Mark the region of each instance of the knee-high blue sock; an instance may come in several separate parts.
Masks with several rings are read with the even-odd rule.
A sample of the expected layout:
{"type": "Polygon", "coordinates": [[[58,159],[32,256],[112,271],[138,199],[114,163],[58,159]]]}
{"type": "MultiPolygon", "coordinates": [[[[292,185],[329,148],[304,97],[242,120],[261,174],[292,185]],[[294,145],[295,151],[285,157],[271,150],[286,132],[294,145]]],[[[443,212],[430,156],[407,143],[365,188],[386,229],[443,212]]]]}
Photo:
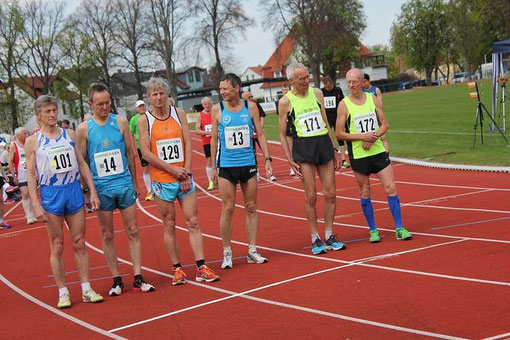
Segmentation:
{"type": "Polygon", "coordinates": [[[388,196],[387,199],[388,200],[389,208],[393,216],[393,217],[395,224],[395,228],[397,229],[402,228],[402,222],[401,215],[400,202],[397,194],[396,196],[388,196]]]}
{"type": "Polygon", "coordinates": [[[375,223],[375,219],[373,211],[372,203],[370,198],[361,198],[361,207],[368,224],[371,231],[377,229],[375,223]]]}

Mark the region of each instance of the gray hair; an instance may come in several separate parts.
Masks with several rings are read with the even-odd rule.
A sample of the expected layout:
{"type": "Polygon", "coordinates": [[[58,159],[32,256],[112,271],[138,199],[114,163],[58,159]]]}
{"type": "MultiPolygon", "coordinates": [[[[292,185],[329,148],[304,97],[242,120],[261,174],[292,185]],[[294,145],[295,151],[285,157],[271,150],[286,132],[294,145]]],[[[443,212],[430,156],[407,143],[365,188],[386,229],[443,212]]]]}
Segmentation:
{"type": "Polygon", "coordinates": [[[159,77],[151,77],[146,85],[148,97],[152,91],[155,90],[164,90],[168,93],[169,92],[167,86],[167,85],[163,79],[159,77]]]}
{"type": "Polygon", "coordinates": [[[34,111],[36,115],[39,114],[43,107],[49,105],[55,105],[58,109],[58,103],[56,98],[51,95],[47,94],[49,95],[42,95],[36,99],[36,100],[34,104],[34,111]]]}
{"type": "Polygon", "coordinates": [[[295,70],[298,69],[303,69],[308,70],[308,69],[304,64],[297,62],[292,62],[286,69],[287,79],[289,79],[289,80],[293,78],[295,70]]]}
{"type": "Polygon", "coordinates": [[[212,100],[208,97],[203,97],[201,101],[201,102],[203,106],[204,102],[208,101],[211,102],[212,105],[212,100]]]}
{"type": "Polygon", "coordinates": [[[14,135],[17,136],[23,132],[23,131],[27,131],[26,127],[22,126],[17,128],[14,130],[14,135]]]}

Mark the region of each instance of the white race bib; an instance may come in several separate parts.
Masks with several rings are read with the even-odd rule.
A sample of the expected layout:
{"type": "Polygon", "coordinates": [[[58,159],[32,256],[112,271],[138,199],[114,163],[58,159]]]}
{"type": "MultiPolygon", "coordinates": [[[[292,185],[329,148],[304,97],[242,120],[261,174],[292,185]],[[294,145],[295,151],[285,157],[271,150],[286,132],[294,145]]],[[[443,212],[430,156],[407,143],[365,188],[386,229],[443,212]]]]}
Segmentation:
{"type": "Polygon", "coordinates": [[[377,130],[378,128],[378,124],[377,117],[375,112],[371,112],[364,114],[355,116],[354,119],[355,126],[356,130],[356,132],[362,133],[373,132],[377,130]]]}
{"type": "Polygon", "coordinates": [[[156,145],[158,157],[162,160],[167,163],[175,163],[184,161],[183,146],[182,140],[179,138],[173,138],[169,139],[165,139],[156,141],[156,145]]]}
{"type": "Polygon", "coordinates": [[[78,166],[75,151],[73,147],[69,145],[61,146],[50,148],[47,155],[48,159],[51,169],[54,174],[58,174],[67,172],[78,169],[78,166]]]}
{"type": "Polygon", "coordinates": [[[325,123],[324,122],[320,111],[311,111],[313,112],[308,112],[304,114],[299,115],[298,120],[300,128],[300,135],[305,136],[311,136],[316,134],[326,129],[325,123]]]}
{"type": "Polygon", "coordinates": [[[237,149],[249,147],[251,146],[250,130],[248,125],[244,125],[240,126],[226,127],[225,128],[226,149],[237,149]]]}
{"type": "Polygon", "coordinates": [[[20,156],[19,163],[19,169],[25,171],[27,170],[26,161],[25,153],[20,153],[19,158],[20,156]]]}
{"type": "Polygon", "coordinates": [[[327,96],[329,97],[324,97],[325,108],[328,109],[332,109],[336,108],[336,97],[334,96],[327,96]]]}
{"type": "Polygon", "coordinates": [[[98,176],[101,177],[109,176],[117,174],[120,174],[124,172],[124,166],[122,157],[120,149],[111,150],[102,152],[94,154],[94,159],[98,176]]]}
{"type": "Polygon", "coordinates": [[[212,124],[208,124],[204,126],[204,131],[209,132],[213,131],[212,130],[212,124]]]}

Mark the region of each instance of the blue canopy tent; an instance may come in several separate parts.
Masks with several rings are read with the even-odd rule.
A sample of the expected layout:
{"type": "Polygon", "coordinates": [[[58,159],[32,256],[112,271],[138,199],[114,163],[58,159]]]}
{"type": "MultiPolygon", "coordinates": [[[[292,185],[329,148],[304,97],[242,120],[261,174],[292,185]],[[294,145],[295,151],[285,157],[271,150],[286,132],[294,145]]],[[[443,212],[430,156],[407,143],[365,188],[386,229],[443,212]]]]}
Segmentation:
{"type": "MultiPolygon", "coordinates": [[[[495,114],[496,116],[498,101],[498,93],[499,89],[498,82],[499,77],[503,75],[502,55],[506,53],[510,53],[510,39],[508,40],[500,41],[493,43],[493,52],[492,56],[493,64],[493,80],[492,103],[492,116],[494,120],[496,119],[495,114]]],[[[502,130],[505,131],[505,117],[503,117],[503,123],[502,130]]],[[[491,131],[493,128],[491,125],[491,131]]]]}

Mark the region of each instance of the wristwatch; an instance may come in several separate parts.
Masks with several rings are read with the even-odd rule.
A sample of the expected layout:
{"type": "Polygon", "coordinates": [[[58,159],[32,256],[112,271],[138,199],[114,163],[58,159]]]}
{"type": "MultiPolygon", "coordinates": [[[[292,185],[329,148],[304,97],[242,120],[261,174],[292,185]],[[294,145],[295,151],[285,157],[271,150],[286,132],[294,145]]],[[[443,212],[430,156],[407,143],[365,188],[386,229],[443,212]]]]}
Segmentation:
{"type": "Polygon", "coordinates": [[[268,156],[270,157],[266,157],[265,160],[265,161],[269,161],[272,162],[272,157],[268,156]]]}

